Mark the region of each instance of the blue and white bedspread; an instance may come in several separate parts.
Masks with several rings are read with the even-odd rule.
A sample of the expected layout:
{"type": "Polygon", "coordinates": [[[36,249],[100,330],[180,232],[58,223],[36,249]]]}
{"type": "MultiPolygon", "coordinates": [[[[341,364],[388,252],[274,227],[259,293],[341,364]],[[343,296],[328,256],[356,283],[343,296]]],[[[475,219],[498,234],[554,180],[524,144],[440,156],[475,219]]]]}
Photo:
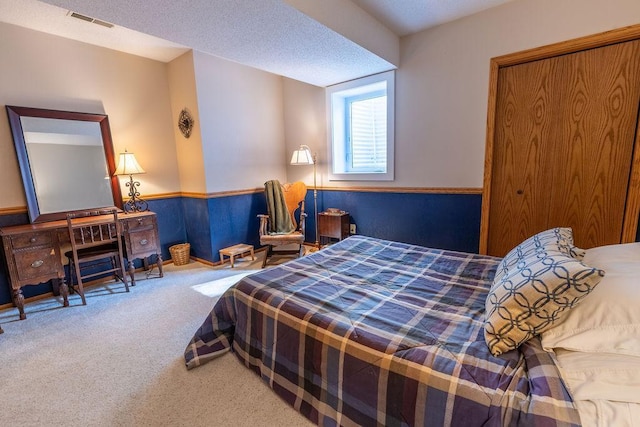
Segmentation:
{"type": "Polygon", "coordinates": [[[302,258],[245,277],[222,296],[184,351],[187,368],[194,368],[230,350],[248,367],[257,372],[274,391],[317,425],[372,426],[579,426],[580,418],[549,354],[543,351],[536,337],[517,349],[496,358],[490,354],[483,336],[485,301],[499,258],[422,247],[358,236],[354,236],[302,258]]]}

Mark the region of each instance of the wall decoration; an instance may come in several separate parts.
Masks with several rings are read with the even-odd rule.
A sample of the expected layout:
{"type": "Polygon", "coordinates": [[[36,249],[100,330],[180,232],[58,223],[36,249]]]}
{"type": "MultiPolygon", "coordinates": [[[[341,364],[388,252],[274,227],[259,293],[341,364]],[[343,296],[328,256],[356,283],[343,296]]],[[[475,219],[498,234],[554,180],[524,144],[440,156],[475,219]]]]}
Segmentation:
{"type": "Polygon", "coordinates": [[[191,114],[188,109],[184,108],[180,113],[178,120],[178,126],[181,132],[185,138],[189,138],[194,124],[194,120],[191,114]]]}

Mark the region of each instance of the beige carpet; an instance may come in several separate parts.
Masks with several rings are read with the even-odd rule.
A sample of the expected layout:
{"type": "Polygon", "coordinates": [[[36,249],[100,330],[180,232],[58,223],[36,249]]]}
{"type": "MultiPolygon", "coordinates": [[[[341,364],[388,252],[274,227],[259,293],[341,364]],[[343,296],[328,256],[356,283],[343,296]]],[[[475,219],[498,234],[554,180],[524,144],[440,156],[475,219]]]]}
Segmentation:
{"type": "Polygon", "coordinates": [[[86,289],[87,305],[83,307],[77,294],[70,297],[71,307],[63,308],[59,299],[53,297],[28,303],[26,307],[27,319],[19,322],[16,309],[0,310],[0,322],[6,332],[0,336],[0,426],[307,426],[312,424],[274,394],[258,376],[244,367],[231,353],[191,371],[184,367],[183,352],[192,335],[202,322],[220,293],[236,280],[228,278],[243,272],[242,268],[257,268],[261,259],[253,263],[242,261],[232,270],[227,263],[224,268],[215,269],[195,262],[183,266],[165,265],[165,278],[147,278],[143,272],[136,274],[137,284],[128,295],[120,283],[94,286],[86,289]]]}

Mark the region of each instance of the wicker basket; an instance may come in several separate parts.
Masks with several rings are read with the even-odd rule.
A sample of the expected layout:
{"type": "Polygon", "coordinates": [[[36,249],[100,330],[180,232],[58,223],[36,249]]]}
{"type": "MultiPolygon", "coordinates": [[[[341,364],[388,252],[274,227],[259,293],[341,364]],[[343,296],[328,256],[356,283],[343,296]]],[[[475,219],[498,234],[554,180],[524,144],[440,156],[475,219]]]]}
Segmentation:
{"type": "Polygon", "coordinates": [[[169,249],[174,265],[184,265],[189,263],[190,247],[190,243],[182,243],[184,244],[179,244],[169,247],[169,249]]]}

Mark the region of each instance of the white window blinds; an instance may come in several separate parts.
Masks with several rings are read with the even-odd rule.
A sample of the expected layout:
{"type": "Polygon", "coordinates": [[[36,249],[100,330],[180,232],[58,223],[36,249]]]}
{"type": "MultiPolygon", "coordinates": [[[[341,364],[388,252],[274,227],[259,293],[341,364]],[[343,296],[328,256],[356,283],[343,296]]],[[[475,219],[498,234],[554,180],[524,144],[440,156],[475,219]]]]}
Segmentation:
{"type": "Polygon", "coordinates": [[[348,155],[348,163],[352,171],[373,172],[385,172],[387,160],[387,100],[385,95],[372,98],[357,100],[349,102],[350,126],[350,145],[348,155]]]}

